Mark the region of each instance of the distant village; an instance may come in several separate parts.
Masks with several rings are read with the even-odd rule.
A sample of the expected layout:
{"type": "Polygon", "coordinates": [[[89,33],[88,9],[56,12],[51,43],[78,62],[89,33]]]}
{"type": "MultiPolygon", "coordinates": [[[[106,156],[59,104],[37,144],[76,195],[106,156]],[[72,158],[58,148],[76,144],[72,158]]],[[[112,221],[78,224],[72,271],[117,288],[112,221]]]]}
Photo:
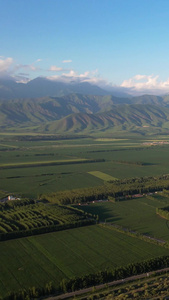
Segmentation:
{"type": "Polygon", "coordinates": [[[169,144],[169,142],[167,141],[152,141],[150,142],[144,142],[143,145],[153,146],[158,145],[162,145],[169,144]]]}

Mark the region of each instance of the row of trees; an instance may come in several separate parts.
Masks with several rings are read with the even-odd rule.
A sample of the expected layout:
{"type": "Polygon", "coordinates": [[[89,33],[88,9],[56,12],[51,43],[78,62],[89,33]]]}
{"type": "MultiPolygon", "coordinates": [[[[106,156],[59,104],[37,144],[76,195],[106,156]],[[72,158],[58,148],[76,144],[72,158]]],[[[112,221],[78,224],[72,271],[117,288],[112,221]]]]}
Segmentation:
{"type": "Polygon", "coordinates": [[[16,136],[15,139],[17,139],[19,141],[33,141],[54,140],[69,140],[76,139],[89,138],[87,137],[91,138],[90,136],[82,135],[52,135],[24,135],[22,136],[16,136]]]}
{"type": "Polygon", "coordinates": [[[105,199],[109,196],[115,198],[124,197],[140,193],[140,194],[158,191],[165,189],[169,189],[169,175],[162,175],[164,176],[152,177],[146,177],[126,179],[122,180],[118,180],[111,182],[104,184],[106,185],[96,187],[80,189],[73,190],[60,192],[56,193],[44,194],[40,195],[40,199],[45,199],[53,203],[67,204],[71,204],[81,202],[89,202],[94,200],[105,199]]]}
{"type": "Polygon", "coordinates": [[[81,160],[75,161],[77,160],[63,161],[53,161],[49,162],[41,161],[43,162],[26,163],[21,163],[13,165],[12,164],[1,166],[0,169],[10,169],[25,168],[46,166],[64,165],[75,164],[93,163],[98,162],[103,162],[106,160],[102,159],[87,159],[85,160],[81,160]]]}
{"type": "Polygon", "coordinates": [[[3,298],[0,298],[0,300],[28,300],[38,298],[44,296],[55,294],[59,294],[85,288],[120,279],[149,272],[168,267],[169,265],[169,256],[162,256],[164,257],[159,257],[138,263],[133,263],[126,266],[122,267],[112,270],[108,270],[100,271],[96,273],[70,279],[63,279],[58,286],[51,282],[47,283],[43,288],[39,288],[33,287],[26,290],[21,290],[18,292],[12,292],[7,296],[3,298]]]}
{"type": "Polygon", "coordinates": [[[100,224],[100,226],[105,227],[105,226],[112,230],[113,230],[124,233],[125,234],[129,236],[136,237],[140,239],[141,240],[158,245],[168,248],[169,248],[169,244],[165,241],[158,238],[154,237],[144,234],[142,234],[136,231],[134,231],[131,229],[122,227],[122,226],[115,224],[108,225],[110,224],[108,223],[103,223],[105,224],[100,224]]]}
{"type": "Polygon", "coordinates": [[[95,224],[97,221],[97,216],[93,216],[92,214],[85,212],[76,208],[61,205],[51,204],[46,205],[42,203],[31,204],[23,201],[26,205],[21,206],[22,201],[20,201],[16,207],[7,207],[2,211],[0,211],[0,240],[4,240],[27,236],[49,232],[54,231],[77,227],[86,225],[95,224]]]}
{"type": "Polygon", "coordinates": [[[43,226],[38,228],[34,228],[26,230],[15,231],[11,232],[2,232],[0,235],[0,241],[4,241],[6,240],[24,237],[29,236],[42,234],[52,232],[58,231],[80,227],[85,226],[92,225],[96,224],[97,220],[93,219],[85,219],[83,220],[75,221],[70,223],[66,223],[57,225],[43,226]]]}
{"type": "Polygon", "coordinates": [[[36,202],[36,200],[30,199],[25,198],[25,199],[20,200],[8,201],[0,204],[0,211],[3,211],[11,209],[18,207],[25,206],[32,204],[35,204],[36,202]]]}
{"type": "Polygon", "coordinates": [[[143,166],[152,165],[152,163],[143,162],[139,161],[130,161],[118,160],[114,160],[114,162],[122,164],[132,165],[143,166]]]}
{"type": "Polygon", "coordinates": [[[169,206],[162,208],[156,208],[156,213],[162,217],[168,220],[169,220],[169,206]]]}
{"type": "Polygon", "coordinates": [[[101,150],[92,150],[86,152],[88,153],[99,153],[110,152],[125,151],[130,151],[128,150],[133,151],[139,151],[148,150],[146,149],[150,150],[150,147],[146,147],[145,146],[141,147],[133,147],[129,149],[130,148],[123,148],[111,149],[107,150],[109,149],[101,150]]]}

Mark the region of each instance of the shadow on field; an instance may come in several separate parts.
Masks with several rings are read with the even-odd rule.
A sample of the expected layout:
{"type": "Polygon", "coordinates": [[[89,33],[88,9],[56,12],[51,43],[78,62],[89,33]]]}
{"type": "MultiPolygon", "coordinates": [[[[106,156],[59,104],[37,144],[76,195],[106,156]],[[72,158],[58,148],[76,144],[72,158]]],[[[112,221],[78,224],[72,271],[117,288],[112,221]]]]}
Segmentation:
{"type": "Polygon", "coordinates": [[[130,201],[137,199],[137,197],[133,198],[135,197],[131,198],[121,198],[118,200],[117,198],[116,202],[130,201]]]}
{"type": "MultiPolygon", "coordinates": [[[[112,209],[108,207],[108,203],[106,206],[101,204],[102,203],[98,204],[98,203],[96,204],[82,205],[81,205],[80,209],[84,211],[85,212],[91,213],[93,215],[98,215],[99,217],[99,221],[101,222],[105,222],[105,220],[111,222],[117,221],[122,219],[118,217],[118,216],[113,213],[112,209]]],[[[78,206],[74,206],[77,208],[79,208],[80,207],[78,206]]]]}
{"type": "Polygon", "coordinates": [[[115,217],[109,217],[111,218],[107,218],[106,217],[105,222],[109,223],[107,222],[113,222],[111,223],[118,221],[119,221],[123,218],[115,217]]]}

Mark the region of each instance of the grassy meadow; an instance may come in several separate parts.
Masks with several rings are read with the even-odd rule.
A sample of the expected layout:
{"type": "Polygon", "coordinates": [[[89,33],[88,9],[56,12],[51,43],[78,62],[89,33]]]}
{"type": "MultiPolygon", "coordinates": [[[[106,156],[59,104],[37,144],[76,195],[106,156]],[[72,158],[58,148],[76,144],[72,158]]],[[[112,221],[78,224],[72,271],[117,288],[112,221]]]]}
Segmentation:
{"type": "Polygon", "coordinates": [[[50,233],[42,235],[7,241],[0,243],[0,267],[1,271],[0,282],[0,286],[1,296],[4,296],[11,290],[15,291],[23,287],[27,288],[31,286],[42,287],[48,282],[52,281],[57,286],[63,278],[69,278],[95,272],[107,268],[113,268],[126,265],[132,262],[137,262],[154,257],[168,254],[168,249],[149,243],[140,240],[98,225],[87,227],[67,230],[60,232],[50,233]]]}

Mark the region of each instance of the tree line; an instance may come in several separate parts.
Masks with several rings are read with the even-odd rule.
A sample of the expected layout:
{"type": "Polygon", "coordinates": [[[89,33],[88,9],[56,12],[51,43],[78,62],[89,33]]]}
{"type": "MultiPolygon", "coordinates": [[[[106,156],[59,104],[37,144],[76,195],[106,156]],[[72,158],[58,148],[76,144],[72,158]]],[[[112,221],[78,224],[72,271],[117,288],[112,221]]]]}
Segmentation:
{"type": "Polygon", "coordinates": [[[169,206],[161,208],[156,208],[156,213],[162,217],[168,220],[169,220],[169,206]]]}
{"type": "MultiPolygon", "coordinates": [[[[50,204],[46,205],[42,203],[36,203],[36,204],[25,201],[19,201],[17,206],[11,206],[11,201],[9,204],[1,206],[5,209],[0,211],[0,241],[22,237],[45,233],[50,232],[62,230],[82,226],[95,224],[98,220],[97,216],[91,214],[83,211],[76,208],[59,205],[54,205],[50,204]]],[[[14,200],[12,205],[16,205],[14,200]]]]}
{"type": "Polygon", "coordinates": [[[153,163],[144,162],[138,161],[131,161],[117,160],[113,160],[113,162],[122,164],[131,165],[143,166],[154,165],[153,163]]]}
{"type": "Polygon", "coordinates": [[[58,161],[44,162],[46,161],[40,162],[21,163],[15,164],[1,165],[0,169],[12,169],[25,168],[46,166],[64,165],[77,164],[93,163],[100,162],[105,162],[105,159],[88,159],[84,160],[78,160],[62,161],[58,161]]]}
{"type": "Polygon", "coordinates": [[[13,200],[5,202],[0,204],[0,211],[4,211],[10,209],[18,207],[26,206],[31,204],[35,204],[36,202],[37,201],[33,199],[29,199],[25,198],[26,199],[18,200],[13,200]]]}
{"type": "Polygon", "coordinates": [[[127,196],[131,196],[135,194],[140,194],[158,191],[162,191],[164,189],[169,189],[169,175],[161,175],[163,176],[152,177],[148,177],[134,178],[118,180],[110,182],[107,182],[103,185],[89,188],[77,189],[72,190],[53,193],[43,194],[39,195],[39,197],[53,203],[66,204],[70,204],[82,202],[89,202],[95,200],[106,199],[110,196],[116,199],[121,197],[125,198],[127,196]]]}
{"type": "Polygon", "coordinates": [[[76,221],[69,223],[55,225],[43,226],[42,227],[16,231],[0,233],[0,241],[3,241],[11,239],[19,238],[36,235],[42,234],[59,231],[69,229],[86,226],[93,225],[97,223],[97,220],[93,219],[86,219],[82,220],[76,221]]]}
{"type": "Polygon", "coordinates": [[[63,279],[58,286],[53,282],[49,282],[43,287],[31,287],[27,289],[20,290],[16,292],[13,291],[3,298],[1,296],[0,300],[25,300],[36,299],[43,296],[53,295],[57,295],[68,292],[74,291],[101,284],[106,283],[117,280],[123,279],[128,277],[161,269],[165,268],[169,266],[169,256],[163,256],[144,261],[140,263],[132,263],[126,266],[125,266],[111,270],[107,270],[99,271],[96,273],[86,275],[69,279],[63,279]]]}

